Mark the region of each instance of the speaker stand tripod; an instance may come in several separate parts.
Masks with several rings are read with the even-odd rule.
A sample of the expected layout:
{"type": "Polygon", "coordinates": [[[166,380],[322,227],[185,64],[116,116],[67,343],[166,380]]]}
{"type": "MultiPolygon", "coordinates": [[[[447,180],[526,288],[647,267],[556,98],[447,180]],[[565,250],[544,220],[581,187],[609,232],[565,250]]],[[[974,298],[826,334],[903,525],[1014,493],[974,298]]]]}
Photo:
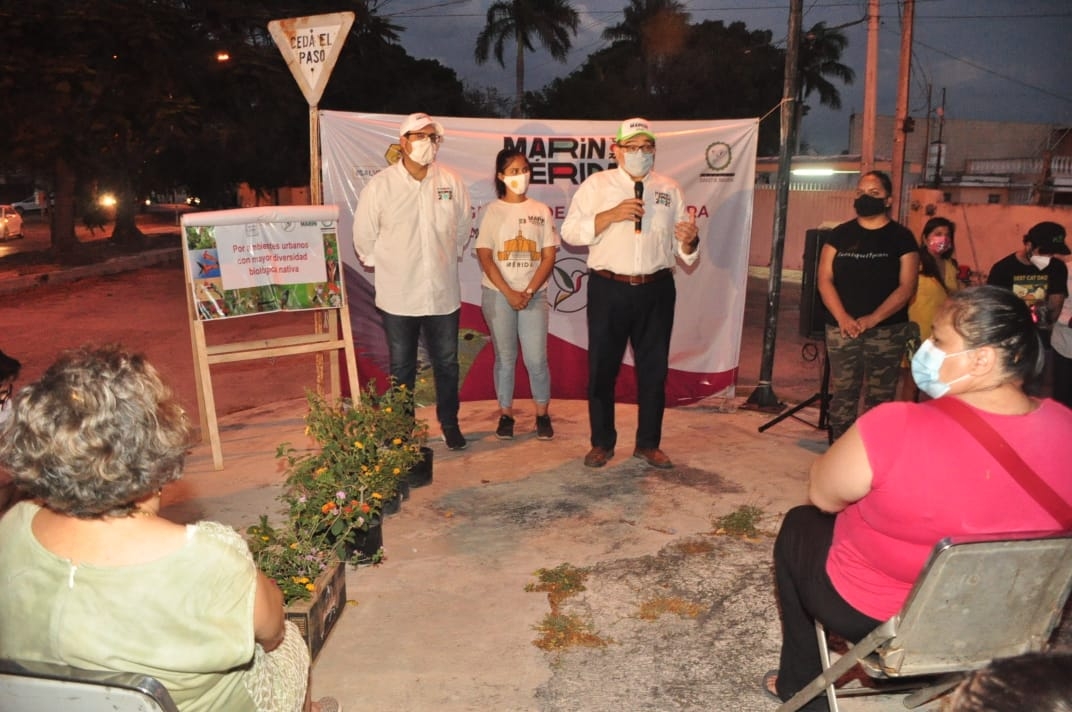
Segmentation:
{"type": "Polygon", "coordinates": [[[761,425],[757,430],[761,433],[790,417],[818,429],[826,431],[828,443],[832,443],[832,435],[829,422],[829,413],[830,395],[829,391],[830,371],[829,361],[824,347],[819,355],[822,360],[822,372],[819,391],[797,405],[783,412],[774,418],[761,425]],[[819,414],[818,421],[814,423],[804,419],[797,414],[805,408],[810,407],[819,404],[819,414]]]}

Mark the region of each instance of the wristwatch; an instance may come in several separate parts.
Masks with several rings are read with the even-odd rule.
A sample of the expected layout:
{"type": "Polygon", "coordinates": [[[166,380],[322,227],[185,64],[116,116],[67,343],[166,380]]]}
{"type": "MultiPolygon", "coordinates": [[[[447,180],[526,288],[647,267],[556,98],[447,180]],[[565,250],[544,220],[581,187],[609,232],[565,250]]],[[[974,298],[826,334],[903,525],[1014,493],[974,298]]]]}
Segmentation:
{"type": "Polygon", "coordinates": [[[531,287],[524,289],[524,293],[531,297],[532,296],[534,295],[534,291],[531,287]]]}

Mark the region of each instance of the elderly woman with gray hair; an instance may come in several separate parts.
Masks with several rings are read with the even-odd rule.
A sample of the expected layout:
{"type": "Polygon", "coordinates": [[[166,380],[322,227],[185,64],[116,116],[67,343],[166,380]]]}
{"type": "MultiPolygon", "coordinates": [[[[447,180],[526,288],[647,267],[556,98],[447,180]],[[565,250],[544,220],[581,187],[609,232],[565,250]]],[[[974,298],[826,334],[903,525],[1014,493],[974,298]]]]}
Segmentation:
{"type": "Polygon", "coordinates": [[[17,504],[0,519],[0,577],[6,592],[0,599],[0,657],[64,664],[91,669],[146,673],[160,680],[183,712],[218,710],[285,712],[340,709],[332,698],[308,701],[309,655],[296,627],[285,621],[281,591],[254,564],[244,540],[233,529],[212,521],[183,526],[159,516],[161,487],[181,477],[190,437],[186,414],[145,358],[110,347],[66,352],[37,381],[18,392],[12,414],[0,433],[0,465],[9,470],[16,485],[32,499],[17,504]]]}

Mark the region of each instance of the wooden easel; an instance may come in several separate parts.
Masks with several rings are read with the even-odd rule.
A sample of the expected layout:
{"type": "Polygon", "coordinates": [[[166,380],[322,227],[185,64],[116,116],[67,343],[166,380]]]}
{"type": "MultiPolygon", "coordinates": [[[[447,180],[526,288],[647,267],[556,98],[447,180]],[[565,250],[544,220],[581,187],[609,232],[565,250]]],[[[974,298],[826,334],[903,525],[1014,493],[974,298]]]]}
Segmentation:
{"type": "MultiPolygon", "coordinates": [[[[203,436],[207,432],[212,451],[214,470],[223,469],[223,457],[210,370],[211,365],[312,353],[320,354],[325,352],[336,354],[340,349],[344,352],[347,369],[347,377],[353,393],[360,393],[353,339],[344,279],[339,278],[341,305],[307,310],[313,317],[313,333],[248,341],[209,345],[206,336],[206,321],[199,318],[193,295],[193,284],[189,257],[184,254],[185,285],[198,399],[198,407],[203,436]]],[[[341,396],[341,374],[338,358],[329,358],[330,392],[335,400],[341,396]]],[[[322,378],[318,372],[318,391],[322,385],[322,378]]],[[[184,225],[183,244],[185,248],[186,241],[184,225]]]]}

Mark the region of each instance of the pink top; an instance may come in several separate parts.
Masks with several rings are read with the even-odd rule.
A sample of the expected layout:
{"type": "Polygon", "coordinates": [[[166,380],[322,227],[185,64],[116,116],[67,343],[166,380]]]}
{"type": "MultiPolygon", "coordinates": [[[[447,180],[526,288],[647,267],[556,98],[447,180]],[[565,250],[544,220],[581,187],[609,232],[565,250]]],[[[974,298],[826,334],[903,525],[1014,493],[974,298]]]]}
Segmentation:
{"type": "MultiPolygon", "coordinates": [[[[966,534],[1047,531],[1060,529],[1055,519],[1014,480],[969,433],[936,408],[925,403],[892,402],[874,408],[857,421],[873,473],[871,492],[844,509],[837,517],[826,569],[836,590],[854,608],[875,619],[886,620],[899,611],[935,544],[945,537],[966,534]]],[[[1016,448],[1018,455],[1067,502],[1072,503],[1072,470],[1067,449],[1072,442],[1072,411],[1047,398],[1038,409],[1027,415],[999,415],[976,411],[1016,448]]]]}

